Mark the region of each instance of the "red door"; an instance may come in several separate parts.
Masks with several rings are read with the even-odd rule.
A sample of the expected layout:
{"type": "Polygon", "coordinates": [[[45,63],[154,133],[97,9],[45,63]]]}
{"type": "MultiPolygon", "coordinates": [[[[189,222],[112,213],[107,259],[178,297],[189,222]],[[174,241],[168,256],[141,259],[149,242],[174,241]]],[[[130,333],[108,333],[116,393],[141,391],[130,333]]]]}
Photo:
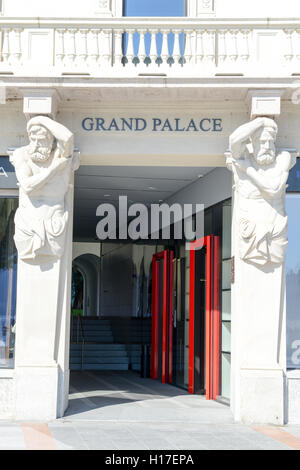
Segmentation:
{"type": "Polygon", "coordinates": [[[173,338],[172,334],[173,330],[172,311],[173,283],[173,252],[169,250],[164,251],[153,255],[152,270],[152,336],[151,359],[151,378],[161,380],[163,384],[167,382],[172,383],[172,344],[173,338]]]}
{"type": "Polygon", "coordinates": [[[219,237],[211,235],[195,241],[190,244],[190,294],[189,317],[189,393],[195,393],[197,386],[196,381],[201,382],[200,388],[205,394],[207,399],[215,399],[219,393],[219,363],[220,331],[219,288],[220,273],[219,272],[219,237]]]}

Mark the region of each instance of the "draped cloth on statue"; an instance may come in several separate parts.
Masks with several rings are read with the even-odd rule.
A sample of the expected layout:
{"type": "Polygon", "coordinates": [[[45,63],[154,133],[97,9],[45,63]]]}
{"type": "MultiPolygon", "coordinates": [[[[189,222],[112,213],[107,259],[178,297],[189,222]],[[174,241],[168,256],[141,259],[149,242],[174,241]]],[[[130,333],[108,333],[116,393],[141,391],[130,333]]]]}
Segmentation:
{"type": "Polygon", "coordinates": [[[61,207],[57,205],[48,209],[45,215],[40,217],[34,213],[27,214],[26,211],[18,209],[15,216],[15,234],[14,239],[19,255],[22,259],[34,259],[39,256],[53,256],[60,258],[63,253],[65,236],[68,219],[68,212],[61,209],[61,207]],[[27,218],[30,214],[30,219],[27,218]]]}

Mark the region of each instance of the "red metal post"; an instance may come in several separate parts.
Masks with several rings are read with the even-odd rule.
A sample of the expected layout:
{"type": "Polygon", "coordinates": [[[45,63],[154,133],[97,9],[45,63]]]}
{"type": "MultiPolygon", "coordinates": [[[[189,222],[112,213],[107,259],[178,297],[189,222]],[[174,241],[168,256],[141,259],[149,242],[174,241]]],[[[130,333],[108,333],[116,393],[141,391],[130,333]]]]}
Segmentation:
{"type": "Polygon", "coordinates": [[[158,318],[157,320],[158,312],[158,287],[159,289],[158,280],[158,268],[157,257],[153,254],[152,263],[152,327],[151,350],[151,378],[156,380],[158,371],[158,358],[157,343],[158,335],[157,324],[158,318]]]}
{"type": "Polygon", "coordinates": [[[192,242],[190,245],[190,277],[189,300],[189,393],[194,394],[194,326],[195,304],[195,252],[194,247],[192,242]]]}
{"type": "Polygon", "coordinates": [[[208,236],[206,239],[207,254],[206,257],[206,303],[205,326],[205,364],[206,362],[205,373],[206,399],[211,399],[212,395],[212,373],[211,375],[212,359],[211,355],[212,353],[212,236],[208,236]]]}
{"type": "Polygon", "coordinates": [[[174,256],[173,251],[170,251],[169,258],[169,304],[168,315],[169,323],[168,346],[168,382],[172,384],[172,380],[173,350],[173,262],[174,256]]]}
{"type": "Polygon", "coordinates": [[[213,310],[213,356],[212,360],[213,374],[212,398],[216,399],[219,394],[220,378],[220,299],[220,237],[215,235],[214,240],[214,258],[213,293],[213,303],[214,301],[213,310]]]}

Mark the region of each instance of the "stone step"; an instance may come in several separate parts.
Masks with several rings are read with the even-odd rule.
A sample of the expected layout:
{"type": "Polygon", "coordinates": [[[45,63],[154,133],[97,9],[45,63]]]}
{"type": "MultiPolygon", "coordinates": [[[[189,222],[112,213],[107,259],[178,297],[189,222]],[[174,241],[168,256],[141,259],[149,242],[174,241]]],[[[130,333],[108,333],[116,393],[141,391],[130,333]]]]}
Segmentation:
{"type": "MultiPolygon", "coordinates": [[[[114,357],[108,356],[110,357],[102,357],[98,356],[86,357],[84,354],[83,361],[84,365],[93,364],[128,364],[128,358],[127,356],[121,357],[120,356],[114,357]]],[[[77,356],[79,357],[72,357],[70,361],[70,365],[71,364],[81,363],[81,356],[77,356]]]]}
{"type": "MultiPolygon", "coordinates": [[[[107,342],[113,343],[114,341],[113,337],[110,335],[85,335],[84,337],[80,336],[78,336],[78,341],[81,342],[84,338],[85,342],[96,342],[100,343],[102,342],[109,343],[107,342]]],[[[73,338],[74,342],[77,341],[77,335],[76,338],[73,338]]]]}
{"type": "MultiPolygon", "coordinates": [[[[128,364],[84,364],[84,366],[83,370],[106,370],[110,371],[115,370],[128,370],[128,364]]],[[[75,365],[70,366],[70,370],[81,370],[81,364],[77,364],[75,365]]]]}
{"type": "MultiPolygon", "coordinates": [[[[125,350],[125,345],[120,343],[100,343],[95,342],[91,343],[85,343],[84,346],[85,349],[97,349],[101,350],[102,349],[106,350],[110,349],[121,350],[125,350]]],[[[81,349],[81,343],[71,343],[71,348],[76,349],[81,349]]]]}
{"type": "MultiPolygon", "coordinates": [[[[104,326],[100,325],[92,326],[88,325],[90,326],[84,326],[83,328],[84,332],[96,331],[96,332],[100,331],[112,333],[111,330],[112,329],[108,326],[104,326]]],[[[81,328],[77,328],[77,326],[73,326],[72,329],[73,332],[77,331],[81,331],[81,328]]]]}
{"type": "MultiPolygon", "coordinates": [[[[124,357],[128,358],[127,353],[125,350],[100,350],[94,349],[88,350],[84,349],[84,356],[87,357],[101,357],[105,358],[114,357],[124,357]]],[[[81,349],[77,349],[79,350],[73,350],[72,353],[71,359],[74,358],[81,357],[82,352],[81,349]]]]}

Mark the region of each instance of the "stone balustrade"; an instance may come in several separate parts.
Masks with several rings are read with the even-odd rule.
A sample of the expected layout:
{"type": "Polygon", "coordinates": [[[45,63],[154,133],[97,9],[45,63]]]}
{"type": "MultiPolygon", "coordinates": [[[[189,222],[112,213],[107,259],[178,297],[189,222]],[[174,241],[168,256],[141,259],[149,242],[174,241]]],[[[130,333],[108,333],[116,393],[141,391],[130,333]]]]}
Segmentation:
{"type": "Polygon", "coordinates": [[[142,19],[130,18],[103,20],[78,20],[50,19],[39,20],[2,18],[0,22],[1,34],[1,51],[0,74],[10,73],[27,76],[56,76],[72,74],[84,74],[96,77],[113,73],[121,76],[159,73],[165,73],[172,76],[183,75],[200,77],[221,75],[246,76],[267,76],[300,75],[300,28],[296,22],[275,20],[267,22],[259,21],[234,20],[230,23],[224,20],[200,20],[185,18],[179,20],[172,18],[142,19]]]}

